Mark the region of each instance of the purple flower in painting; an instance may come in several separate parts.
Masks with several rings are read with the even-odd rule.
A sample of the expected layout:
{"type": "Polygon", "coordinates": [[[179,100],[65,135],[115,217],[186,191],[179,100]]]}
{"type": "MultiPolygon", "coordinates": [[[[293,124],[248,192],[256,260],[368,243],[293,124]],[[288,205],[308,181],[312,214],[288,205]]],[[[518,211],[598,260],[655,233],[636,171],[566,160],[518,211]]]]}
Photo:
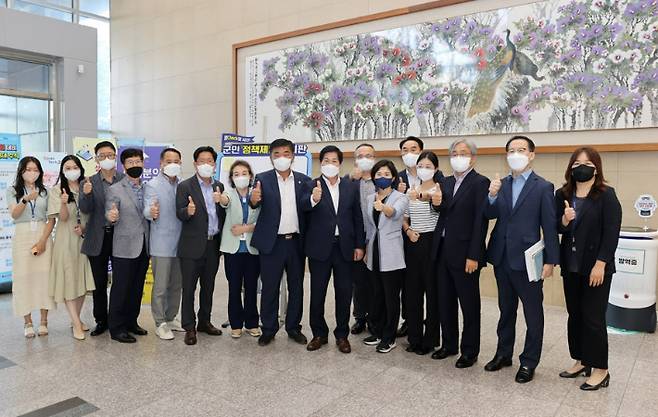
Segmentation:
{"type": "Polygon", "coordinates": [[[298,75],[294,77],[291,86],[296,89],[301,88],[303,88],[302,89],[306,87],[310,81],[310,78],[308,74],[304,73],[298,75]]]}
{"type": "Polygon", "coordinates": [[[308,53],[305,51],[294,51],[287,54],[286,69],[291,70],[302,64],[307,57],[308,53]]]}
{"type": "Polygon", "coordinates": [[[396,73],[396,68],[394,65],[387,62],[383,62],[379,64],[375,70],[375,80],[381,81],[392,76],[396,73]]]}
{"type": "Polygon", "coordinates": [[[280,57],[272,57],[274,58],[264,60],[263,63],[263,71],[265,72],[269,71],[274,70],[275,65],[280,59],[280,57]]]}
{"type": "Polygon", "coordinates": [[[529,120],[529,109],[527,104],[523,103],[522,103],[512,107],[511,112],[512,117],[513,117],[520,120],[522,124],[528,124],[529,120]]]}
{"type": "Polygon", "coordinates": [[[330,89],[329,97],[330,105],[343,110],[349,109],[353,107],[354,101],[354,92],[351,88],[339,85],[335,85],[330,89]]]}
{"type": "Polygon", "coordinates": [[[316,70],[320,70],[324,68],[324,67],[328,62],[329,58],[327,55],[320,53],[313,53],[312,51],[309,55],[307,62],[310,67],[316,70]]]}
{"type": "Polygon", "coordinates": [[[363,100],[370,100],[375,95],[375,91],[373,87],[370,87],[367,83],[363,81],[359,81],[354,87],[354,92],[356,96],[363,100]]]}
{"type": "Polygon", "coordinates": [[[284,108],[281,112],[281,122],[279,125],[279,129],[283,130],[293,123],[294,119],[294,118],[291,106],[286,108],[284,108]]]}
{"type": "Polygon", "coordinates": [[[591,50],[592,54],[599,57],[603,57],[607,56],[607,49],[602,46],[598,45],[596,45],[591,48],[591,50]]]}
{"type": "Polygon", "coordinates": [[[284,94],[276,99],[276,103],[278,107],[283,109],[292,106],[296,106],[300,101],[300,95],[292,91],[286,91],[284,94]]]}
{"type": "Polygon", "coordinates": [[[370,35],[366,35],[360,42],[360,50],[363,55],[372,56],[377,56],[382,53],[382,49],[379,43],[378,38],[370,35]]]}

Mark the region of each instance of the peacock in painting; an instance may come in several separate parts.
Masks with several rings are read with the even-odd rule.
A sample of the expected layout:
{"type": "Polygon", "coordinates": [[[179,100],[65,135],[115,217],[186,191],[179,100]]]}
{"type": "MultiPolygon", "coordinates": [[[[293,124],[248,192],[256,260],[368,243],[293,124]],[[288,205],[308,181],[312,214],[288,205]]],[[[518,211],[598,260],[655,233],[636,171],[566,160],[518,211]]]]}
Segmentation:
{"type": "Polygon", "coordinates": [[[509,94],[506,90],[504,79],[512,73],[522,76],[530,76],[537,81],[541,81],[545,78],[537,75],[539,69],[526,54],[517,50],[510,38],[511,32],[508,28],[506,31],[506,45],[497,52],[493,59],[480,67],[480,72],[473,89],[470,104],[467,115],[470,118],[482,113],[486,113],[506,105],[506,98],[509,94]]]}

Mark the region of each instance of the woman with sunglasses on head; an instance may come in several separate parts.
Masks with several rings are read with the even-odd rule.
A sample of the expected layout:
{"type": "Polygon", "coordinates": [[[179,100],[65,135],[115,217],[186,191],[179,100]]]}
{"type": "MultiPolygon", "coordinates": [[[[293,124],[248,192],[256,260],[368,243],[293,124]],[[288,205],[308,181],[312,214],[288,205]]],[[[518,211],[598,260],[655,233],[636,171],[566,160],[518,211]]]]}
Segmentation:
{"type": "Polygon", "coordinates": [[[15,224],[15,229],[12,245],[13,310],[16,315],[24,317],[24,334],[26,338],[34,338],[36,334],[44,336],[48,334],[48,311],[56,307],[48,292],[52,244],[50,236],[54,226],[54,220],[46,218],[48,193],[43,183],[43,170],[37,158],[29,156],[20,159],[14,185],[7,188],[6,200],[10,214],[15,224]],[[40,309],[41,317],[40,324],[35,334],[31,313],[35,309],[40,309]]]}
{"type": "Polygon", "coordinates": [[[73,337],[78,340],[85,340],[85,333],[88,329],[80,319],[80,315],[86,293],[95,289],[91,268],[86,255],[81,253],[81,249],[88,217],[79,211],[80,183],[84,178],[84,169],[79,158],[73,155],[67,155],[61,162],[58,182],[50,191],[48,202],[48,218],[57,221],[52,258],[51,271],[49,286],[49,295],[58,303],[65,303],[72,325],[73,337]]]}
{"type": "Polygon", "coordinates": [[[598,152],[590,147],[581,147],[572,154],[565,175],[565,185],[556,192],[555,200],[558,230],[562,235],[560,250],[560,260],[568,318],[568,343],[571,356],[577,362],[570,368],[559,374],[562,378],[574,378],[583,375],[589,378],[579,387],[583,390],[596,390],[609,385],[606,313],[612,278],[615,268],[615,252],[617,247],[622,217],[621,207],[613,188],[606,184],[603,173],[601,158],[598,152]]]}

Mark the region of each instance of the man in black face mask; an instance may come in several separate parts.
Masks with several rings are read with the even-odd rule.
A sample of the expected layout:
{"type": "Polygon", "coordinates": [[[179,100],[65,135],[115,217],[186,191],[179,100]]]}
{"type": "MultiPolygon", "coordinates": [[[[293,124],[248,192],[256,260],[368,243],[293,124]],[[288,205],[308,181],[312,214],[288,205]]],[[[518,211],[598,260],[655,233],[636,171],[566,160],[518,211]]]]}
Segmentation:
{"type": "Polygon", "coordinates": [[[127,175],[110,187],[106,200],[106,218],[114,227],[112,251],[113,278],[110,294],[108,323],[112,339],[122,343],[136,343],[135,335],[143,336],[148,333],[136,323],[139,315],[144,282],[149,262],[149,224],[143,213],[144,189],[140,178],[143,172],[144,158],[142,149],[128,148],[121,153],[120,159],[127,175]]]}

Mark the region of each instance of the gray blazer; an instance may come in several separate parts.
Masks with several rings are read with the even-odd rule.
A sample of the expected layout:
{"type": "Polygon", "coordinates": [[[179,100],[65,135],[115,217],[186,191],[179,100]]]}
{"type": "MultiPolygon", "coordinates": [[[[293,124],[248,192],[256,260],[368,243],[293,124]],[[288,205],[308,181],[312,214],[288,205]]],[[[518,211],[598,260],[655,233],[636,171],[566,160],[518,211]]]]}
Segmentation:
{"type": "Polygon", "coordinates": [[[366,263],[369,270],[373,270],[373,245],[376,232],[379,232],[379,249],[380,271],[384,272],[397,270],[406,268],[404,257],[404,246],[402,232],[403,218],[409,204],[408,197],[394,189],[389,196],[385,204],[394,208],[396,213],[390,218],[382,213],[379,219],[379,224],[375,226],[373,215],[373,207],[375,199],[375,194],[372,194],[367,197],[367,207],[365,211],[366,216],[364,219],[366,234],[366,263]]]}
{"type": "MultiPolygon", "coordinates": [[[[103,183],[102,174],[99,172],[88,178],[92,185],[92,193],[87,195],[80,191],[79,206],[81,212],[89,216],[84,239],[80,251],[88,256],[96,256],[100,255],[104,238],[104,228],[107,222],[105,215],[105,202],[106,198],[103,183]]],[[[115,183],[124,178],[125,174],[116,172],[115,183]]],[[[87,180],[81,182],[81,191],[83,185],[87,180]]]]}
{"type": "MultiPolygon", "coordinates": [[[[225,253],[234,254],[238,251],[240,243],[240,238],[233,235],[231,231],[232,226],[238,224],[242,224],[243,216],[242,206],[240,201],[240,197],[237,191],[231,187],[227,187],[226,192],[230,199],[229,204],[226,208],[226,218],[224,222],[221,241],[220,251],[225,253]]],[[[247,221],[248,224],[255,224],[260,212],[260,207],[255,209],[249,206],[247,221]]],[[[253,233],[246,233],[246,245],[250,254],[257,255],[259,250],[251,246],[251,240],[253,233]]]]}
{"type": "Polygon", "coordinates": [[[128,177],[124,177],[122,180],[117,182],[110,187],[105,206],[106,214],[111,208],[113,203],[116,203],[119,213],[119,220],[114,224],[113,245],[112,255],[116,257],[132,259],[139,257],[145,244],[147,256],[149,253],[149,224],[143,213],[143,208],[131,187],[128,177]]]}

